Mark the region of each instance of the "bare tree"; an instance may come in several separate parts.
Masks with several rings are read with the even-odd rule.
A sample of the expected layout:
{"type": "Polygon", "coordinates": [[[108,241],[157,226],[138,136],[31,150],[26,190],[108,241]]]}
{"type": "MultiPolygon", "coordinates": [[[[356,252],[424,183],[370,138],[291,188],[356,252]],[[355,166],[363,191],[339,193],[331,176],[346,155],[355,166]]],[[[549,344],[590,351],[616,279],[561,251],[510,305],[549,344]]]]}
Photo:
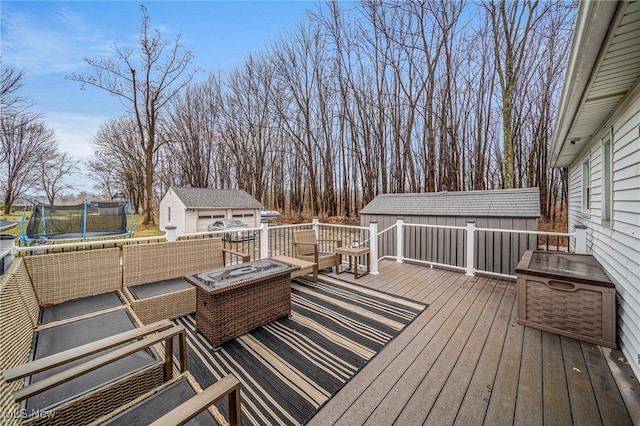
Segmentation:
{"type": "Polygon", "coordinates": [[[165,121],[167,138],[180,144],[167,145],[160,168],[164,181],[203,185],[208,166],[214,171],[214,185],[221,187],[243,187],[266,203],[297,213],[356,215],[360,208],[381,192],[459,190],[538,185],[545,194],[540,200],[544,206],[564,197],[566,177],[548,170],[548,143],[558,100],[559,80],[566,62],[566,37],[558,34],[575,15],[575,5],[555,1],[510,3],[505,0],[482,4],[428,0],[368,0],[353,7],[334,1],[310,14],[310,21],[278,39],[267,52],[250,55],[234,72],[206,84],[224,113],[219,116],[196,97],[180,99],[179,115],[165,121]],[[217,124],[219,130],[208,136],[211,124],[217,124]],[[216,159],[209,155],[215,138],[216,159]]]}
{"type": "Polygon", "coordinates": [[[116,57],[104,57],[95,59],[83,58],[93,69],[93,75],[70,74],[68,78],[81,84],[95,86],[121,99],[135,121],[137,128],[137,143],[144,154],[144,224],[154,224],[154,199],[153,195],[154,172],[158,151],[162,144],[157,138],[157,130],[161,112],[172,98],[191,81],[196,70],[190,71],[193,56],[191,52],[183,50],[179,35],[172,41],[165,40],[158,30],[151,30],[150,18],[146,8],[141,4],[142,18],[142,26],[139,38],[139,60],[136,60],[132,49],[114,44],[112,49],[116,57]]]}
{"type": "Polygon", "coordinates": [[[528,0],[520,2],[512,2],[501,0],[497,3],[492,1],[483,4],[490,17],[494,43],[494,56],[502,97],[502,116],[504,163],[504,188],[515,188],[515,156],[516,146],[519,141],[515,136],[515,127],[520,125],[515,116],[520,112],[515,106],[518,91],[522,94],[526,85],[521,83],[526,80],[526,65],[529,58],[529,53],[533,50],[532,45],[535,41],[532,34],[539,20],[548,10],[548,4],[539,9],[539,0],[528,0]]]}
{"type": "MultiPolygon", "coordinates": [[[[4,118],[10,115],[19,115],[27,112],[35,104],[31,100],[19,94],[19,92],[22,87],[24,75],[23,71],[18,69],[13,66],[3,64],[0,56],[0,110],[4,118]]],[[[41,116],[39,114],[33,117],[36,118],[41,116]]]]}
{"type": "Polygon", "coordinates": [[[24,78],[24,72],[15,68],[14,66],[6,65],[2,62],[2,58],[0,56],[0,105],[4,111],[9,108],[22,98],[15,93],[21,88],[22,84],[21,80],[24,78]]]}
{"type": "Polygon", "coordinates": [[[262,201],[267,201],[268,183],[272,166],[271,153],[280,149],[282,133],[274,124],[278,120],[275,105],[277,101],[273,98],[275,66],[263,55],[250,55],[243,64],[230,73],[227,80],[227,91],[224,101],[224,117],[225,122],[224,135],[226,151],[228,158],[227,162],[232,169],[237,186],[262,201]]]}
{"type": "Polygon", "coordinates": [[[135,120],[126,116],[109,120],[100,127],[94,138],[94,150],[95,160],[90,162],[91,169],[99,171],[94,181],[101,184],[103,193],[111,195],[115,192],[124,192],[130,201],[134,211],[139,211],[144,208],[145,163],[146,159],[143,147],[136,143],[139,135],[135,120]]]}
{"type": "MultiPolygon", "coordinates": [[[[7,132],[7,127],[12,123],[19,125],[25,124],[24,120],[17,120],[18,115],[24,117],[28,116],[32,119],[39,119],[43,116],[39,113],[29,113],[33,106],[33,102],[27,98],[18,93],[22,87],[24,76],[24,72],[10,65],[4,65],[0,56],[0,118],[4,120],[3,127],[7,132]]],[[[0,152],[0,161],[5,161],[9,149],[3,146],[0,152]]]]}
{"type": "Polygon", "coordinates": [[[220,77],[211,74],[206,82],[193,84],[171,102],[170,110],[163,125],[162,137],[166,142],[168,162],[171,166],[172,173],[171,180],[179,185],[205,188],[214,186],[217,173],[215,172],[222,129],[221,119],[222,113],[222,98],[220,77]]]}
{"type": "Polygon", "coordinates": [[[0,118],[0,145],[4,153],[4,158],[0,165],[0,189],[4,195],[3,199],[4,213],[8,213],[16,199],[35,189],[38,182],[38,171],[43,163],[49,159],[55,151],[55,141],[54,132],[46,127],[42,120],[37,118],[39,114],[24,114],[4,116],[0,118]]]}
{"type": "Polygon", "coordinates": [[[313,215],[318,215],[320,210],[320,194],[318,174],[318,168],[320,152],[318,148],[319,140],[318,122],[314,118],[320,114],[318,107],[319,98],[317,91],[318,77],[317,68],[323,66],[324,60],[320,54],[324,50],[323,39],[318,27],[310,25],[308,29],[301,25],[291,34],[289,39],[280,39],[273,49],[274,61],[279,77],[279,84],[286,93],[287,102],[278,104],[279,112],[285,132],[292,142],[292,148],[291,153],[301,160],[307,174],[310,193],[311,211],[313,215]]]}
{"type": "Polygon", "coordinates": [[[121,188],[118,177],[118,171],[112,168],[111,165],[102,161],[99,158],[95,160],[89,160],[87,163],[88,167],[92,170],[91,179],[94,182],[92,188],[100,195],[106,197],[110,197],[121,188]]]}
{"type": "Polygon", "coordinates": [[[74,159],[71,155],[66,152],[55,151],[40,163],[40,169],[38,173],[39,177],[39,185],[47,197],[49,204],[54,206],[56,198],[65,190],[74,188],[68,183],[68,178],[76,174],[79,170],[78,166],[79,161],[74,159]]]}

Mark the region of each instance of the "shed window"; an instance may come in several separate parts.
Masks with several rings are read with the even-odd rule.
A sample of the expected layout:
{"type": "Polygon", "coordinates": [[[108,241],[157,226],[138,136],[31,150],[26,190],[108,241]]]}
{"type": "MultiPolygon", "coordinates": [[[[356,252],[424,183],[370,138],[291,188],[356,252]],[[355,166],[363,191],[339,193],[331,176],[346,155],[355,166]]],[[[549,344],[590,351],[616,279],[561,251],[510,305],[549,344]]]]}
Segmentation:
{"type": "Polygon", "coordinates": [[[582,172],[582,208],[583,212],[588,213],[590,208],[590,168],[589,159],[583,163],[582,172]]]}
{"type": "Polygon", "coordinates": [[[602,152],[602,221],[604,226],[609,226],[612,216],[612,169],[611,146],[611,137],[609,136],[603,141],[602,152]]]}
{"type": "Polygon", "coordinates": [[[171,222],[171,207],[167,207],[168,215],[168,222],[171,222]]]}

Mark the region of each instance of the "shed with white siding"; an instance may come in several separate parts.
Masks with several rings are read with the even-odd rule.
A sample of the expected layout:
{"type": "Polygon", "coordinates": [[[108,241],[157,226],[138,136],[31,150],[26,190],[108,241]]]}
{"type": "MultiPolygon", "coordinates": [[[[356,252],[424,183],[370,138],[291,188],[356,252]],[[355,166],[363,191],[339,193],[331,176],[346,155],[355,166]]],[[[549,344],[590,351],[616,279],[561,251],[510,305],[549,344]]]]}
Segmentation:
{"type": "Polygon", "coordinates": [[[587,252],[593,254],[616,285],[617,295],[617,330],[619,345],[636,373],[640,376],[640,42],[640,2],[584,2],[580,4],[570,57],[552,144],[552,162],[555,167],[568,167],[569,185],[569,228],[572,232],[578,225],[587,226],[587,252]]]}
{"type": "Polygon", "coordinates": [[[234,218],[242,220],[250,227],[259,227],[261,222],[260,211],[262,204],[246,192],[238,189],[221,189],[178,187],[171,187],[160,202],[160,210],[159,214],[160,228],[164,230],[169,225],[176,226],[177,234],[200,232],[206,232],[208,226],[217,220],[234,218]]]}

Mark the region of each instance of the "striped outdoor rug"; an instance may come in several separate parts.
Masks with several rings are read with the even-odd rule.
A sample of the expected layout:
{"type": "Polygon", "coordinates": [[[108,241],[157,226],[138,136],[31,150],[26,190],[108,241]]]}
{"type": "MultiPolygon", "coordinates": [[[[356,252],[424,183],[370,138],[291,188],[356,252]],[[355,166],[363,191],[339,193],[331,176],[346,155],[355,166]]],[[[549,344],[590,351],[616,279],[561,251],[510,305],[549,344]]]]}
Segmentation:
{"type": "MultiPolygon", "coordinates": [[[[395,336],[424,309],[426,305],[335,279],[325,278],[316,283],[302,279],[295,279],[292,284],[292,315],[268,324],[225,344],[216,353],[203,336],[195,333],[194,315],[178,319],[188,330],[188,368],[203,388],[232,373],[240,380],[242,388],[242,415],[244,424],[303,424],[390,340],[395,336]]],[[[227,416],[226,399],[217,407],[227,416]]]]}

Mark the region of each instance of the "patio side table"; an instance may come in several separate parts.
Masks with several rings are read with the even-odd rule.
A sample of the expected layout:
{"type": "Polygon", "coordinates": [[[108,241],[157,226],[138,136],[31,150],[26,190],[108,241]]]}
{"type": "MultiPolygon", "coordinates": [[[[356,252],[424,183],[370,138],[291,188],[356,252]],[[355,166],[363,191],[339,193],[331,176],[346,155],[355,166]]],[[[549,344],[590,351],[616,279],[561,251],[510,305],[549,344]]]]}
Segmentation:
{"type": "MultiPolygon", "coordinates": [[[[353,269],[354,279],[358,279],[360,275],[361,276],[368,274],[370,271],[370,251],[369,247],[337,247],[334,252],[340,256],[338,263],[340,264],[342,260],[343,255],[349,257],[349,269],[353,269]],[[366,273],[358,275],[358,258],[363,255],[367,256],[366,257],[366,273]]],[[[343,272],[345,271],[337,271],[337,275],[343,272]]]]}

